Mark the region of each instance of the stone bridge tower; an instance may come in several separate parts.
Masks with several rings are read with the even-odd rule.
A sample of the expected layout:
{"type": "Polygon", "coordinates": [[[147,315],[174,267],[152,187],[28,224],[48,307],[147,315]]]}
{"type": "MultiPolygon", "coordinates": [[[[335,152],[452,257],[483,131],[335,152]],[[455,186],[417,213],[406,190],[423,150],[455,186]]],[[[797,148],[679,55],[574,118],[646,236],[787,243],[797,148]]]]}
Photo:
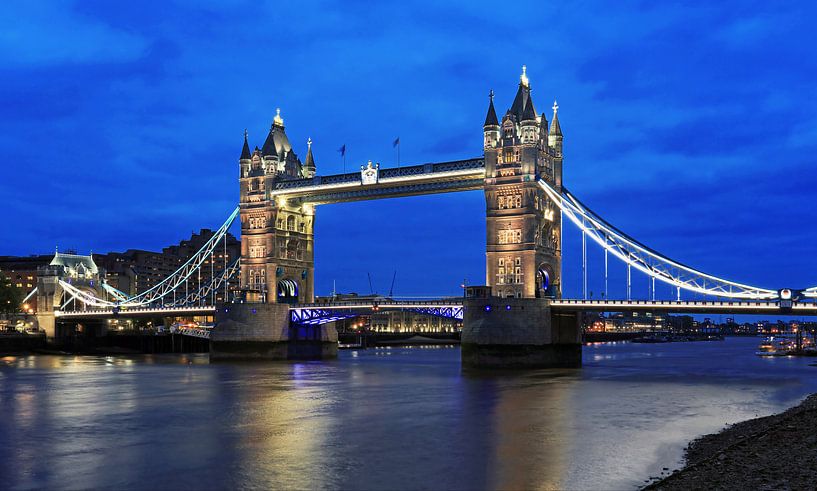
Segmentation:
{"type": "Polygon", "coordinates": [[[553,119],[549,127],[544,113],[537,114],[532,100],[530,85],[524,65],[517,92],[511,107],[499,122],[494,107],[492,90],[484,127],[485,193],[487,212],[486,284],[491,286],[493,296],[525,298],[561,297],[561,213],[536,182],[541,178],[560,191],[562,184],[562,135],[557,113],[558,107],[554,102],[553,119]]]}
{"type": "Polygon", "coordinates": [[[242,230],[241,259],[241,288],[245,293],[248,302],[280,303],[312,302],[314,298],[314,257],[313,246],[314,206],[295,200],[275,200],[269,193],[284,181],[314,177],[316,170],[309,139],[306,160],[302,163],[293,150],[285,132],[283,120],[278,109],[263,147],[250,150],[246,132],[240,159],[240,218],[242,230]]]}

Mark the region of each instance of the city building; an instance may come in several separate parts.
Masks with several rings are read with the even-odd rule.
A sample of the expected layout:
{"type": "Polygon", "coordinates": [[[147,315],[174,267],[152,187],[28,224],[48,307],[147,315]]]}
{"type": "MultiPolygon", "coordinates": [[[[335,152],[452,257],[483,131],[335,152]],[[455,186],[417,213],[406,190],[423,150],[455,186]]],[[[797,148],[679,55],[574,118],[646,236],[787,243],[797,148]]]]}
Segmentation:
{"type": "MultiPolygon", "coordinates": [[[[361,315],[345,321],[338,321],[338,332],[347,332],[351,330],[363,330],[381,333],[450,333],[461,332],[463,320],[426,314],[410,310],[398,310],[374,311],[368,315],[361,315]]],[[[343,293],[330,296],[315,297],[315,303],[332,303],[336,302],[370,300],[374,306],[380,301],[389,299],[380,295],[360,295],[356,293],[343,293]]]]}
{"type": "MultiPolygon", "coordinates": [[[[180,267],[213,237],[215,232],[209,229],[202,229],[197,233],[192,233],[190,238],[173,245],[163,248],[161,252],[132,249],[126,251],[94,255],[95,261],[106,270],[105,278],[109,285],[129,295],[145,291],[157,285],[180,267]]],[[[212,258],[206,260],[200,274],[188,279],[189,293],[198,290],[199,286],[208,284],[212,276],[218,274],[240,257],[241,243],[231,234],[227,234],[226,244],[216,247],[212,258]]],[[[238,286],[238,278],[230,280],[230,291],[235,290],[238,286]]],[[[216,292],[216,302],[223,302],[223,289],[216,292]]]]}
{"type": "MultiPolygon", "coordinates": [[[[38,268],[48,265],[54,257],[54,255],[31,255],[29,256],[0,256],[0,271],[10,279],[13,285],[23,291],[23,295],[27,295],[37,286],[38,268]]],[[[28,306],[25,310],[36,310],[36,295],[29,298],[26,302],[28,306]]]]}
{"type": "MultiPolygon", "coordinates": [[[[128,295],[133,295],[147,290],[157,285],[180,267],[214,236],[215,232],[209,229],[202,229],[197,233],[192,233],[190,238],[164,248],[161,252],[133,249],[121,252],[80,256],[73,250],[46,255],[16,256],[0,256],[0,270],[11,279],[12,283],[27,294],[37,287],[38,277],[46,266],[54,266],[53,261],[71,257],[88,257],[98,270],[99,280],[103,279],[111,286],[128,295]]],[[[219,275],[225,268],[239,258],[241,253],[241,241],[231,234],[227,234],[226,243],[217,246],[212,257],[206,260],[201,272],[188,280],[190,294],[197,291],[201,285],[209,284],[212,275],[219,275]]],[[[229,283],[228,291],[236,291],[240,282],[235,276],[229,283]]],[[[37,310],[37,296],[33,295],[27,302],[30,309],[37,310]]],[[[216,302],[224,302],[224,290],[220,289],[215,292],[216,302]]]]}

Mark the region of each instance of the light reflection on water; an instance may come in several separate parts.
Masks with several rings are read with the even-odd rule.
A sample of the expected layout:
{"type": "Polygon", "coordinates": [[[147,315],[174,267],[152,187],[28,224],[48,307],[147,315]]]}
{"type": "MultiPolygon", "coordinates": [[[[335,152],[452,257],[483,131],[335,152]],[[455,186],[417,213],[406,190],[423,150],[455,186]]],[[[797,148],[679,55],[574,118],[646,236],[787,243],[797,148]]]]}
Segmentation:
{"type": "Polygon", "coordinates": [[[552,370],[506,373],[462,372],[457,348],[396,348],[341,352],[341,359],[333,362],[244,364],[209,364],[206,355],[118,357],[75,357],[33,356],[0,358],[0,477],[4,488],[213,489],[241,487],[288,489],[320,488],[339,489],[631,489],[666,467],[677,467],[687,440],[743,419],[775,412],[817,390],[811,359],[762,359],[752,355],[758,339],[730,339],[724,342],[653,344],[595,344],[584,348],[585,367],[579,370],[552,370]]]}

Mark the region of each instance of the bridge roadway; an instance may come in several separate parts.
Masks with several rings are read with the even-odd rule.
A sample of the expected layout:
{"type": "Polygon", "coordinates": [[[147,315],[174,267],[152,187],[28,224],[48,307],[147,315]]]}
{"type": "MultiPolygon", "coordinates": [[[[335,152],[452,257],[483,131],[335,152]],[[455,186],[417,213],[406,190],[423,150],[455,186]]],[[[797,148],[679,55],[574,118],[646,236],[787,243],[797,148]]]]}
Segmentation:
{"type": "MultiPolygon", "coordinates": [[[[813,316],[817,314],[817,303],[803,303],[793,302],[789,308],[774,301],[702,301],[634,300],[598,300],[560,299],[551,301],[551,308],[557,311],[634,312],[660,312],[682,314],[737,314],[813,316]]],[[[463,297],[451,297],[442,299],[399,300],[387,299],[350,301],[326,303],[297,304],[290,307],[293,322],[307,322],[320,319],[325,322],[327,317],[343,318],[352,315],[360,315],[380,311],[407,310],[447,317],[462,318],[463,297]]],[[[112,309],[95,309],[72,311],[55,311],[55,316],[60,319],[96,319],[118,317],[162,317],[214,315],[216,307],[202,306],[143,308],[124,308],[115,313],[112,309]]],[[[496,298],[495,303],[500,307],[502,299],[496,298]]]]}

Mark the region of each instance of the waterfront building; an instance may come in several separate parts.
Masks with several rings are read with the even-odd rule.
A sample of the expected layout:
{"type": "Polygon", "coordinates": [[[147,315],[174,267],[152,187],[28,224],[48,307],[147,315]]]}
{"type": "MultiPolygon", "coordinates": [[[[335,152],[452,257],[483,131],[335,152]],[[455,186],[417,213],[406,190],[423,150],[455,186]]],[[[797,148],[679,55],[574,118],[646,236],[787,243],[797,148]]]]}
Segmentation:
{"type": "MultiPolygon", "coordinates": [[[[53,255],[31,255],[29,256],[0,256],[0,271],[9,278],[12,284],[26,295],[36,287],[38,275],[37,271],[40,267],[48,265],[53,258],[53,255]]],[[[32,296],[27,302],[28,308],[25,310],[36,310],[36,296],[32,296]]]]}
{"type": "MultiPolygon", "coordinates": [[[[148,290],[169,276],[199,250],[216,233],[210,229],[202,229],[197,233],[192,233],[190,238],[164,248],[159,252],[135,249],[130,249],[124,252],[116,252],[94,255],[95,260],[106,269],[105,277],[110,285],[127,294],[131,295],[148,290]]],[[[206,259],[201,275],[190,279],[190,291],[198,288],[199,283],[204,284],[209,283],[213,273],[217,275],[224,269],[225,264],[230,264],[240,256],[241,242],[231,234],[227,234],[226,249],[219,245],[211,258],[206,259]]],[[[230,291],[238,288],[238,279],[230,280],[230,291]]],[[[218,290],[216,302],[223,301],[223,290],[218,290]]]]}
{"type": "MultiPolygon", "coordinates": [[[[451,333],[460,332],[462,328],[462,320],[452,318],[435,316],[410,310],[372,312],[368,315],[362,315],[346,321],[338,321],[338,332],[347,332],[354,328],[381,333],[451,333]]],[[[315,303],[324,303],[350,301],[371,301],[373,305],[382,300],[389,299],[380,295],[360,295],[356,293],[341,293],[329,296],[320,296],[315,298],[315,303]]]]}
{"type": "MultiPolygon", "coordinates": [[[[216,234],[212,229],[202,229],[197,233],[191,233],[190,238],[163,248],[161,252],[135,249],[129,249],[124,252],[114,252],[84,256],[77,255],[76,251],[68,250],[63,253],[44,255],[18,256],[0,256],[0,270],[10,278],[13,284],[27,294],[37,286],[39,270],[46,266],[52,265],[55,258],[66,258],[71,256],[88,257],[99,270],[99,280],[103,279],[111,286],[129,295],[145,291],[155,286],[174,272],[216,234]]],[[[230,264],[241,256],[241,242],[231,234],[227,234],[226,249],[222,246],[217,247],[212,257],[206,260],[200,275],[190,279],[190,292],[198,288],[199,283],[204,284],[209,283],[213,272],[217,275],[223,270],[226,257],[226,264],[230,264]]],[[[237,290],[239,284],[238,277],[229,281],[229,291],[237,290]]],[[[36,310],[37,295],[31,297],[27,303],[32,310],[36,310]]],[[[216,293],[216,302],[224,302],[224,292],[220,288],[216,293]]]]}

